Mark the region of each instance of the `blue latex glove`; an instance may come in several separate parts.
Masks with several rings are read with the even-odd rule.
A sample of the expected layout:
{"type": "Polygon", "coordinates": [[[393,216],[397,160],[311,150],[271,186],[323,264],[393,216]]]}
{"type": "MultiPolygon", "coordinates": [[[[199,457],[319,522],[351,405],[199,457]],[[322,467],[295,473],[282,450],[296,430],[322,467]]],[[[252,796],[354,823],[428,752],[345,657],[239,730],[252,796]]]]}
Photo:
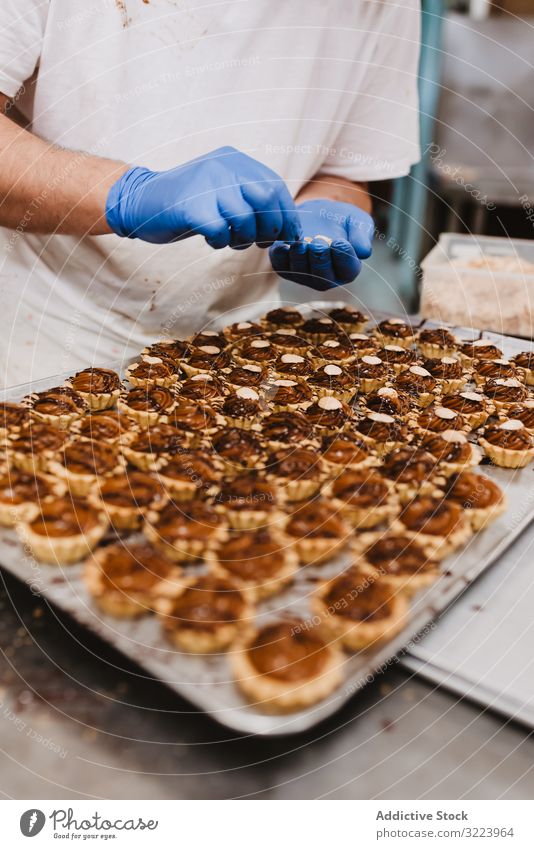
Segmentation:
{"type": "Polygon", "coordinates": [[[106,204],[106,218],[111,229],[118,235],[160,244],[177,241],[199,234],[204,236],[210,246],[217,249],[228,246],[241,250],[254,243],[266,248],[277,239],[293,241],[300,236],[300,223],[294,202],[283,180],[273,171],[261,163],[231,147],[223,147],[183,165],[164,172],[155,172],[143,167],[132,167],[110,188],[106,204]]]}
{"type": "Polygon", "coordinates": [[[303,202],[297,208],[300,215],[302,230],[302,240],[288,245],[279,240],[270,248],[270,257],[273,269],[283,278],[322,291],[351,282],[361,271],[361,260],[371,256],[374,221],[369,215],[354,205],[340,202],[320,199],[303,202]],[[327,237],[332,241],[330,246],[325,240],[313,238],[319,235],[327,237]],[[311,242],[302,241],[306,237],[312,238],[311,242]]]}

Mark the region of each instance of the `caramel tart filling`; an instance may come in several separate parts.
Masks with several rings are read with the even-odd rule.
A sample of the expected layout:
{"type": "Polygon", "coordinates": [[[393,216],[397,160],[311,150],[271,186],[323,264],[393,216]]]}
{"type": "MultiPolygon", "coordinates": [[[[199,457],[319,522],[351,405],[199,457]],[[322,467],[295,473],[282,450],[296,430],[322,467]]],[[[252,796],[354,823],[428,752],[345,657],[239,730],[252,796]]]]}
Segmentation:
{"type": "Polygon", "coordinates": [[[327,645],[313,630],[304,628],[301,623],[288,621],[269,624],[261,629],[247,650],[247,657],[254,668],[259,674],[285,682],[292,683],[311,679],[321,674],[328,662],[329,654],[327,645]]]}

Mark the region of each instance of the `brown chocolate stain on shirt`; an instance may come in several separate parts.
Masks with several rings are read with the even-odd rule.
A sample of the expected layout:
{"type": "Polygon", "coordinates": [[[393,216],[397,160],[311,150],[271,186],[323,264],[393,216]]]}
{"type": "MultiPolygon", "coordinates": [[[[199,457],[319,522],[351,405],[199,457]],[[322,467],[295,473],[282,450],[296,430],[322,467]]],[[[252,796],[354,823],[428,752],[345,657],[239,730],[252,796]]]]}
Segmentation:
{"type": "Polygon", "coordinates": [[[126,0],[115,0],[115,4],[121,16],[122,24],[123,28],[127,28],[129,24],[131,20],[128,14],[128,11],[126,5],[126,0]]]}

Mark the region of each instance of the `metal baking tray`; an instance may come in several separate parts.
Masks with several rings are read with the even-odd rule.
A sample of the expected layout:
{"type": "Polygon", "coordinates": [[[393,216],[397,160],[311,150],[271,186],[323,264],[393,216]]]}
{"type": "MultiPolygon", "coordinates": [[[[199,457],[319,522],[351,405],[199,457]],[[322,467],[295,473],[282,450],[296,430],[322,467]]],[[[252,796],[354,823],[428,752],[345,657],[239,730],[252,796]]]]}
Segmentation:
{"type": "MultiPolygon", "coordinates": [[[[533,465],[517,471],[484,466],[483,472],[496,481],[507,493],[509,509],[484,531],[472,537],[468,545],[443,561],[443,575],[431,586],[413,599],[410,623],[391,641],[377,648],[346,657],[344,682],[330,697],[310,708],[286,715],[266,714],[246,702],[233,682],[226,654],[206,657],[184,654],[167,643],[155,618],[150,616],[132,621],[115,619],[102,613],[85,590],[81,564],[59,567],[39,563],[23,548],[12,529],[0,529],[0,564],[38,594],[65,611],[191,703],[209,714],[222,725],[239,732],[262,735],[285,735],[306,730],[332,714],[377,674],[397,662],[398,656],[418,643],[422,635],[433,629],[436,620],[502,553],[534,518],[533,465]]],[[[331,576],[346,568],[351,558],[345,553],[325,565],[301,568],[292,587],[258,606],[258,623],[275,616],[293,615],[310,616],[309,600],[317,581],[331,576]]],[[[508,356],[532,346],[522,340],[452,326],[451,330],[463,339],[483,337],[496,342],[508,356]]],[[[29,392],[47,388],[66,376],[60,376],[5,390],[0,400],[17,400],[29,392]]],[[[295,305],[307,316],[342,305],[334,300],[295,305]]],[[[420,325],[421,319],[412,317],[414,325],[420,325]]],[[[385,316],[376,313],[373,318],[378,321],[385,316]]],[[[432,322],[425,322],[425,326],[437,326],[432,322]]]]}

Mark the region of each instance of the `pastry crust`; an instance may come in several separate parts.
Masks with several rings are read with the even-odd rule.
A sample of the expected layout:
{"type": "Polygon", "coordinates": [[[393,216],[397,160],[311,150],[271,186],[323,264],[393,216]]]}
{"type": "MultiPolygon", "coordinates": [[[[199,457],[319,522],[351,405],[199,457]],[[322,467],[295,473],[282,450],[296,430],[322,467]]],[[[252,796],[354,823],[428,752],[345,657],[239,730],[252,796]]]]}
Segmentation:
{"type": "Polygon", "coordinates": [[[359,651],[391,639],[405,627],[409,620],[409,605],[407,595],[401,591],[394,591],[371,576],[363,574],[353,567],[341,576],[321,584],[312,600],[312,610],[320,619],[319,629],[330,639],[340,640],[343,647],[351,651],[359,651]],[[365,609],[369,610],[369,618],[353,619],[340,614],[359,597],[364,600],[365,609]],[[333,602],[328,599],[333,594],[337,596],[333,602]],[[340,593],[338,598],[336,586],[340,586],[340,593]],[[372,597],[367,601],[368,596],[372,597]]]}
{"type": "Polygon", "coordinates": [[[528,465],[534,458],[534,439],[520,420],[507,419],[494,428],[487,428],[479,439],[479,444],[484,450],[486,454],[495,465],[507,468],[522,468],[528,465]],[[509,434],[512,438],[516,433],[521,439],[521,444],[514,448],[514,442],[507,440],[500,444],[496,444],[489,439],[489,435],[499,431],[509,434]]]}
{"type": "Polygon", "coordinates": [[[411,596],[433,584],[440,576],[439,562],[434,559],[432,549],[429,553],[417,542],[406,536],[393,534],[389,531],[376,533],[366,531],[354,538],[353,551],[356,556],[355,565],[359,572],[392,588],[394,592],[401,590],[411,596]]]}
{"type": "Polygon", "coordinates": [[[478,531],[497,519],[507,509],[507,500],[506,495],[495,482],[482,475],[467,471],[453,476],[449,480],[445,498],[453,501],[461,506],[474,531],[478,531]],[[489,493],[489,503],[485,504],[488,500],[489,493]]]}
{"type": "Polygon", "coordinates": [[[285,528],[285,533],[294,546],[301,564],[319,564],[333,557],[346,545],[351,534],[351,527],[343,518],[341,512],[336,512],[334,505],[324,498],[316,498],[297,507],[294,513],[288,516],[285,528]]]}
{"type": "Polygon", "coordinates": [[[0,498],[0,526],[13,527],[22,522],[31,522],[38,513],[40,504],[55,497],[60,497],[65,494],[66,488],[62,482],[49,475],[42,473],[28,475],[17,470],[6,470],[3,474],[4,481],[0,485],[4,493],[4,483],[12,493],[11,500],[6,492],[6,498],[0,498]]]}
{"type": "MultiPolygon", "coordinates": [[[[250,649],[262,632],[256,631],[249,636],[239,641],[232,652],[231,663],[237,685],[250,702],[257,708],[270,713],[285,713],[303,709],[324,699],[338,687],[342,680],[343,657],[338,648],[316,637],[317,643],[325,653],[325,659],[319,673],[301,680],[285,681],[272,674],[261,674],[251,660],[250,649]]],[[[306,623],[301,623],[304,628],[306,623]]]]}
{"type": "Polygon", "coordinates": [[[70,387],[82,397],[92,412],[96,412],[112,408],[115,404],[122,391],[122,385],[119,375],[111,369],[97,368],[86,368],[75,375],[66,382],[65,386],[70,387]]]}
{"type": "Polygon", "coordinates": [[[464,513],[458,506],[446,501],[440,493],[440,497],[431,497],[427,496],[417,497],[409,504],[405,508],[403,512],[391,526],[392,532],[404,534],[411,538],[428,551],[434,552],[435,556],[443,559],[460,547],[466,544],[472,533],[472,528],[464,513]]]}
{"type": "Polygon", "coordinates": [[[76,510],[88,510],[92,512],[91,523],[86,530],[68,535],[56,536],[38,533],[32,526],[43,518],[46,523],[46,516],[50,505],[42,505],[37,516],[27,522],[20,523],[17,527],[17,531],[25,543],[29,545],[36,559],[49,564],[66,565],[74,563],[86,557],[102,538],[109,524],[103,512],[98,512],[82,505],[77,506],[69,497],[55,499],[49,503],[60,510],[60,516],[64,517],[68,510],[75,509],[73,525],[76,526],[76,510]]]}
{"type": "Polygon", "coordinates": [[[101,609],[109,615],[120,618],[135,618],[155,611],[160,596],[157,589],[164,580],[168,587],[179,583],[183,573],[177,565],[153,549],[146,543],[134,543],[120,542],[95,550],[85,562],[83,576],[87,590],[101,609]],[[121,569],[120,559],[125,557],[132,561],[133,567],[121,569]]]}
{"type": "Polygon", "coordinates": [[[147,520],[143,526],[143,533],[156,549],[163,552],[168,558],[176,562],[191,562],[199,559],[215,544],[226,537],[227,531],[226,524],[211,505],[198,500],[178,503],[171,502],[159,512],[152,512],[147,515],[147,520]]]}
{"type": "Polygon", "coordinates": [[[216,653],[228,649],[236,639],[251,630],[254,611],[252,601],[248,592],[231,581],[215,576],[205,575],[177,585],[172,598],[161,599],[156,606],[164,632],[169,640],[178,648],[188,652],[200,654],[216,653]],[[183,605],[194,592],[200,600],[205,593],[206,597],[202,602],[193,596],[191,602],[191,613],[183,611],[183,605]],[[219,595],[223,607],[222,612],[212,605],[212,597],[219,595]],[[194,617],[195,605],[203,604],[198,618],[194,617]],[[202,628],[202,620],[206,617],[206,625],[202,628]],[[232,605],[228,611],[227,602],[232,605]]]}
{"type": "Polygon", "coordinates": [[[248,591],[251,598],[256,601],[275,595],[291,583],[299,565],[298,556],[283,533],[275,529],[271,531],[246,531],[238,533],[232,537],[208,551],[205,560],[213,574],[229,579],[248,591]],[[239,547],[246,544],[249,553],[239,554],[239,547]],[[263,561],[272,564],[265,569],[263,561]],[[233,542],[237,542],[238,549],[236,552],[233,542]]]}

